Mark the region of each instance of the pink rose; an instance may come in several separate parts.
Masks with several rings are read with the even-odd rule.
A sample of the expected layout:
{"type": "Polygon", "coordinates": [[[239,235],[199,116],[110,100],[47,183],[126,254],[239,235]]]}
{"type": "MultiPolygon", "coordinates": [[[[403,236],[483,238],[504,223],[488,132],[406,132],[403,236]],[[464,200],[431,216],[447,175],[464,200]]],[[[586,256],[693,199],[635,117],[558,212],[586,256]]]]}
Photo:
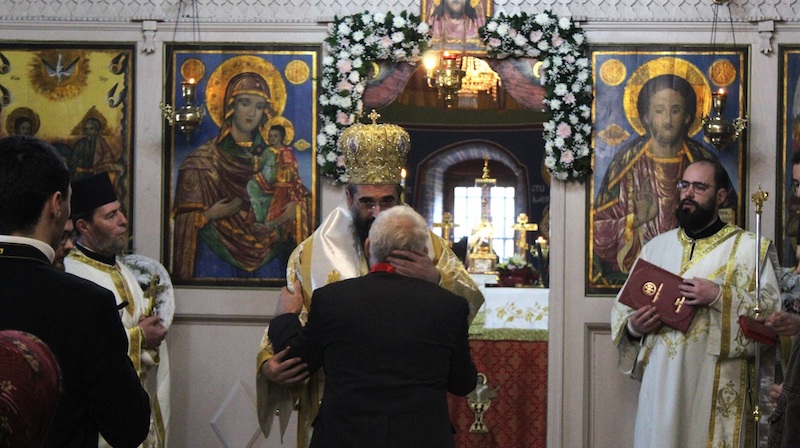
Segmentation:
{"type": "Polygon", "coordinates": [[[345,126],[351,124],[349,119],[349,115],[344,112],[340,110],[341,111],[337,111],[336,120],[337,124],[343,125],[345,126]]]}
{"type": "Polygon", "coordinates": [[[566,123],[561,122],[557,127],[556,133],[559,137],[566,138],[570,136],[572,132],[571,127],[566,123]]]}
{"type": "Polygon", "coordinates": [[[352,69],[352,64],[350,60],[344,59],[343,60],[339,60],[337,63],[337,67],[340,72],[345,73],[349,73],[352,69]]]}
{"type": "Polygon", "coordinates": [[[343,155],[339,155],[337,158],[336,163],[337,167],[344,167],[345,165],[345,159],[343,155]]]}
{"type": "Polygon", "coordinates": [[[570,150],[565,150],[565,151],[561,153],[560,162],[564,164],[569,164],[573,162],[574,158],[573,152],[570,150]]]}
{"type": "Polygon", "coordinates": [[[563,99],[564,103],[569,104],[571,105],[576,103],[576,99],[574,93],[570,92],[565,95],[564,95],[563,99]]]}
{"type": "Polygon", "coordinates": [[[351,92],[353,88],[353,85],[347,80],[341,80],[337,85],[337,89],[340,91],[344,91],[351,92]]]}
{"type": "Polygon", "coordinates": [[[500,39],[496,38],[492,37],[494,38],[490,38],[487,44],[489,48],[495,48],[500,47],[501,43],[500,39]]]}

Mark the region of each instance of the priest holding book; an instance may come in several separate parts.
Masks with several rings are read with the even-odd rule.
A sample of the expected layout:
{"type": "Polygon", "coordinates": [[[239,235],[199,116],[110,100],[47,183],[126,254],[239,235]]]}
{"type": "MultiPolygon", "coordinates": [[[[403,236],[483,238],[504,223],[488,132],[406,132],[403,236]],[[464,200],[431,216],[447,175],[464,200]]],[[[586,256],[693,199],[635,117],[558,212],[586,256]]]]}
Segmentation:
{"type": "Polygon", "coordinates": [[[643,288],[629,280],[620,292],[611,313],[612,336],[620,354],[618,366],[621,371],[642,382],[635,425],[634,447],[660,447],[741,446],[752,430],[748,392],[748,367],[752,367],[757,344],[745,337],[738,322],[740,315],[751,315],[756,305],[756,249],[761,266],[760,308],[764,317],[779,308],[779,290],[776,276],[777,256],[771,241],[762,238],[757,248],[756,235],[719,219],[718,211],[727,196],[728,175],[719,162],[704,160],[689,165],[678,183],[679,199],[676,215],[680,227],[655,237],[642,248],[640,259],[683,278],[678,287],[680,297],[664,298],[694,308],[692,320],[685,332],[663,323],[670,320],[652,303],[636,308],[620,303],[620,297],[632,293],[627,288],[643,288]]]}

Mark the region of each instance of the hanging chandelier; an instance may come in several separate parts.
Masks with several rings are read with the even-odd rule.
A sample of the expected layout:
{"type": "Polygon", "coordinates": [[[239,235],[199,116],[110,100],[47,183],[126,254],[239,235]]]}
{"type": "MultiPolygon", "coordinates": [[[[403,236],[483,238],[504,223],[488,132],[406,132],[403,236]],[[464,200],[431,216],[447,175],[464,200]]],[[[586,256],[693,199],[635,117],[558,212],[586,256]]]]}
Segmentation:
{"type": "Polygon", "coordinates": [[[721,88],[717,91],[712,93],[712,113],[702,118],[702,125],[704,132],[705,138],[719,151],[731,144],[739,138],[746,127],[747,121],[747,116],[742,117],[738,117],[732,121],[725,117],[723,114],[727,104],[727,93],[721,88]]]}
{"type": "MultiPolygon", "coordinates": [[[[712,92],[712,97],[711,112],[702,118],[702,126],[706,140],[708,141],[719,151],[728,146],[738,139],[746,127],[748,119],[746,115],[743,117],[737,117],[732,121],[723,115],[727,104],[728,95],[724,88],[720,88],[716,91],[712,92]]],[[[728,9],[732,38],[735,47],[735,36],[730,9],[729,0],[712,0],[714,11],[711,36],[711,48],[712,56],[716,56],[716,36],[718,20],[718,13],[720,5],[724,5],[728,9]]]]}
{"type": "Polygon", "coordinates": [[[185,104],[176,111],[171,105],[164,103],[160,104],[164,118],[167,120],[170,126],[176,126],[185,136],[189,140],[195,130],[199,125],[206,112],[204,105],[195,106],[196,84],[194,77],[181,83],[181,93],[185,104]]]}
{"type": "Polygon", "coordinates": [[[470,56],[464,56],[462,63],[462,68],[466,74],[462,80],[462,87],[459,93],[459,106],[463,108],[470,108],[477,109],[478,105],[477,100],[479,93],[484,92],[491,96],[494,101],[497,97],[497,90],[501,83],[499,75],[482,59],[470,56]]]}
{"type": "Polygon", "coordinates": [[[426,79],[428,87],[438,89],[439,95],[444,101],[447,108],[451,108],[455,100],[462,85],[462,80],[466,73],[461,68],[462,57],[459,54],[447,51],[438,52],[432,51],[427,53],[423,59],[423,63],[426,69],[426,79]]]}
{"type": "Polygon", "coordinates": [[[457,99],[459,108],[477,108],[477,98],[479,93],[484,92],[496,99],[498,88],[501,82],[499,75],[482,59],[449,51],[440,51],[433,50],[426,53],[422,60],[426,70],[426,80],[428,87],[437,89],[447,108],[451,108],[455,105],[457,99]]]}
{"type": "MultiPolygon", "coordinates": [[[[197,81],[193,78],[185,79],[181,83],[181,97],[183,100],[184,105],[177,109],[168,103],[161,101],[160,106],[163,116],[171,126],[177,127],[189,141],[193,133],[199,125],[206,113],[205,106],[195,104],[196,96],[197,81]]],[[[198,7],[196,0],[190,0],[192,7],[192,38],[194,45],[200,41],[200,33],[198,7]]],[[[178,6],[178,14],[176,18],[175,27],[173,34],[173,40],[174,42],[183,5],[183,0],[181,0],[178,6]]]]}

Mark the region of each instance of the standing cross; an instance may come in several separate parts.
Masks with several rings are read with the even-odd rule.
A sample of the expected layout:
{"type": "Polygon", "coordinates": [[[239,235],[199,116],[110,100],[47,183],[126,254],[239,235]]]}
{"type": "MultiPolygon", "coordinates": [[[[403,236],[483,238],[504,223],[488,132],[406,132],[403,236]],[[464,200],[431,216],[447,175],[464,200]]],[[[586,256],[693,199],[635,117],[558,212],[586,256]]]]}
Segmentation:
{"type": "Polygon", "coordinates": [[[444,240],[447,247],[452,247],[453,243],[452,239],[451,230],[459,225],[453,222],[452,218],[452,214],[449,212],[444,212],[442,215],[442,223],[434,223],[432,227],[438,227],[442,228],[441,236],[444,240]]]}
{"type": "Polygon", "coordinates": [[[519,231],[519,238],[517,244],[520,256],[525,257],[529,245],[526,241],[527,231],[537,231],[539,226],[535,223],[528,223],[528,216],[524,213],[520,213],[517,220],[517,223],[512,226],[512,229],[519,231]]]}

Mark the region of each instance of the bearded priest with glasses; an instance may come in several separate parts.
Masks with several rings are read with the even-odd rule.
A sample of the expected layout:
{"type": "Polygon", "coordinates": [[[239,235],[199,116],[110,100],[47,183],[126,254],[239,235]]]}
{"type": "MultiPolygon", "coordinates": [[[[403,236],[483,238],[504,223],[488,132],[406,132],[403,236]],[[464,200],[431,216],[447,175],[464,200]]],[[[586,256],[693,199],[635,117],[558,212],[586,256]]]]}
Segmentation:
{"type": "Polygon", "coordinates": [[[684,305],[694,306],[694,317],[685,333],[663,324],[661,316],[655,306],[650,304],[635,309],[621,303],[619,294],[611,313],[613,343],[619,348],[619,370],[641,381],[633,447],[649,447],[743,446],[743,440],[752,438],[753,429],[748,388],[758,389],[747,372],[752,369],[757,343],[745,337],[738,323],[739,315],[750,315],[756,304],[756,257],[761,265],[760,307],[765,317],[778,309],[780,296],[776,272],[778,264],[774,245],[766,238],[756,245],[756,235],[719,219],[718,210],[727,198],[728,175],[719,162],[704,160],[688,165],[677,185],[681,195],[675,214],[681,227],[655,237],[644,246],[639,258],[683,278],[679,286],[684,305]]]}

